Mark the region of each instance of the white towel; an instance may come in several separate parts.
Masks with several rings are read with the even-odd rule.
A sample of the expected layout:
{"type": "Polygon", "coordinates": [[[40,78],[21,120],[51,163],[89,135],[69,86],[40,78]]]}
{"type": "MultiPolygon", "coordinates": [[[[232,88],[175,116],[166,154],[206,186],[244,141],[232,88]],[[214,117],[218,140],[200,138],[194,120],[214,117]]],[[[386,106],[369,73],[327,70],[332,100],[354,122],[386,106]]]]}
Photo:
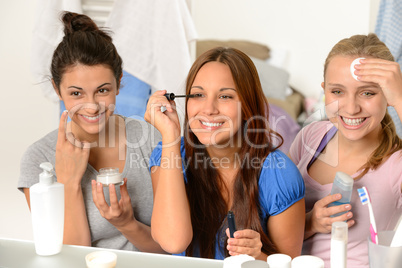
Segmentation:
{"type": "MultiPolygon", "coordinates": [[[[382,0],[380,3],[375,32],[378,36],[380,40],[384,42],[390,50],[395,59],[399,64],[402,69],[402,1],[394,1],[382,0]]],[[[398,136],[402,139],[402,123],[396,111],[393,107],[388,107],[388,111],[392,118],[394,122],[398,136]]]]}
{"type": "MultiPolygon", "coordinates": [[[[131,74],[151,86],[155,90],[165,89],[176,94],[184,94],[185,79],[191,66],[191,61],[189,49],[189,42],[196,39],[196,31],[185,0],[118,0],[115,3],[108,20],[105,25],[114,32],[113,39],[118,51],[123,59],[124,69],[131,74]]],[[[178,107],[179,117],[184,116],[184,99],[177,99],[176,103],[178,107]]]]}
{"type": "Polygon", "coordinates": [[[53,88],[50,80],[51,76],[50,71],[51,60],[56,47],[63,37],[63,26],[60,20],[61,11],[68,11],[82,13],[81,2],[80,0],[59,0],[55,1],[43,0],[37,0],[37,5],[33,30],[31,53],[31,70],[35,84],[40,84],[45,96],[54,101],[59,101],[58,97],[53,88]]]}

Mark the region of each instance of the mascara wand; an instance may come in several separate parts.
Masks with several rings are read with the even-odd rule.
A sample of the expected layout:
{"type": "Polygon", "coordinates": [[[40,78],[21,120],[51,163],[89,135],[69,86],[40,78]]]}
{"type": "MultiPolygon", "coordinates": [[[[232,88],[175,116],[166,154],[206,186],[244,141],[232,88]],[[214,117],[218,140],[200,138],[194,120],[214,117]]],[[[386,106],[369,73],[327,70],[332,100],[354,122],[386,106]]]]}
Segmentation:
{"type": "Polygon", "coordinates": [[[233,212],[231,211],[229,211],[227,217],[228,224],[229,228],[230,236],[232,238],[234,238],[234,234],[236,231],[235,217],[233,212]]]}
{"type": "Polygon", "coordinates": [[[181,95],[176,95],[173,93],[167,93],[163,95],[170,101],[175,99],[176,98],[183,98],[187,97],[190,98],[194,98],[195,96],[195,94],[181,95]]]}

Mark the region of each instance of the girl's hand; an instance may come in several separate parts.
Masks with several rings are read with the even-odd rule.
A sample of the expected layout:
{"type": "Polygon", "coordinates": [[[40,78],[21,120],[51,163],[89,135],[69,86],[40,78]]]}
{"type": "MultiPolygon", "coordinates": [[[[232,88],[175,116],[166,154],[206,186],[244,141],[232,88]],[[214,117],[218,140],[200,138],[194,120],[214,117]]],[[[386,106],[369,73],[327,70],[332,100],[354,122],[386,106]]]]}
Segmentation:
{"type": "Polygon", "coordinates": [[[94,203],[97,208],[102,216],[118,229],[122,228],[133,221],[137,222],[136,221],[133,210],[130,197],[128,193],[127,186],[127,178],[124,179],[124,184],[120,186],[121,199],[118,201],[116,191],[114,184],[110,184],[109,187],[110,207],[106,201],[103,192],[103,185],[99,183],[92,179],[92,194],[94,203]]]}
{"type": "Polygon", "coordinates": [[[360,81],[377,83],[381,88],[385,97],[387,98],[388,105],[395,107],[397,104],[402,102],[402,76],[400,67],[398,63],[381,59],[373,58],[368,58],[360,61],[362,62],[355,66],[356,70],[355,73],[360,81]]]}
{"type": "Polygon", "coordinates": [[[58,133],[58,138],[56,146],[56,154],[55,169],[58,182],[65,184],[76,185],[80,186],[82,177],[86,170],[88,162],[90,149],[90,144],[86,142],[82,142],[75,138],[72,132],[67,132],[66,128],[67,124],[68,112],[64,111],[61,116],[60,121],[58,133]]]}
{"type": "Polygon", "coordinates": [[[255,258],[257,258],[261,253],[262,243],[260,239],[260,234],[253,230],[249,229],[239,230],[234,233],[234,238],[230,238],[229,228],[227,228],[226,233],[228,237],[227,248],[231,256],[237,255],[246,254],[255,258]]]}
{"type": "Polygon", "coordinates": [[[347,221],[349,228],[354,224],[354,220],[349,220],[352,218],[353,214],[348,210],[351,210],[351,206],[350,204],[328,207],[329,204],[333,202],[341,199],[341,194],[335,194],[333,195],[329,195],[317,201],[314,205],[312,210],[306,214],[306,229],[314,233],[330,233],[332,229],[332,223],[338,221],[347,221]],[[344,211],[349,211],[349,212],[339,216],[330,218],[330,216],[344,211]]]}
{"type": "Polygon", "coordinates": [[[157,128],[162,135],[164,139],[168,136],[174,140],[180,137],[181,133],[179,118],[175,109],[175,101],[169,101],[164,95],[166,92],[166,90],[162,90],[154,93],[150,98],[148,102],[146,111],[144,117],[145,120],[157,128]],[[167,110],[162,113],[161,109],[163,107],[167,110]]]}

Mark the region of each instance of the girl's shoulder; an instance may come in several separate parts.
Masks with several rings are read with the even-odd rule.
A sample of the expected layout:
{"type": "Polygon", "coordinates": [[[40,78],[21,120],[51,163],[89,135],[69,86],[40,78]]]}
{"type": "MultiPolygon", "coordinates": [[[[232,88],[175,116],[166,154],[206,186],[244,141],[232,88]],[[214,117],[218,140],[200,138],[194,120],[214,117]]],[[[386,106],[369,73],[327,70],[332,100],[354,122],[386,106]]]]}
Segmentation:
{"type": "Polygon", "coordinates": [[[266,157],[259,179],[259,190],[260,200],[263,211],[269,215],[276,215],[282,212],[296,202],[302,199],[305,194],[305,187],[303,179],[297,167],[288,156],[279,150],[275,150],[266,157]]]}
{"type": "Polygon", "coordinates": [[[320,121],[316,121],[309,124],[303,127],[300,132],[302,133],[304,137],[321,137],[321,136],[329,131],[329,129],[333,128],[335,126],[328,120],[324,120],[320,121]]]}
{"type": "Polygon", "coordinates": [[[402,158],[402,149],[397,151],[392,154],[383,162],[382,166],[389,170],[402,170],[402,164],[401,166],[402,158]]]}
{"type": "Polygon", "coordinates": [[[298,183],[303,181],[301,174],[297,167],[289,157],[284,153],[277,149],[276,150],[268,154],[264,161],[260,175],[260,180],[264,181],[267,178],[272,181],[272,178],[275,178],[275,180],[284,180],[289,182],[293,181],[298,183]]]}
{"type": "Polygon", "coordinates": [[[32,152],[40,150],[41,151],[49,151],[54,152],[56,148],[57,141],[58,135],[58,129],[55,129],[33,143],[27,148],[26,153],[32,152]]]}

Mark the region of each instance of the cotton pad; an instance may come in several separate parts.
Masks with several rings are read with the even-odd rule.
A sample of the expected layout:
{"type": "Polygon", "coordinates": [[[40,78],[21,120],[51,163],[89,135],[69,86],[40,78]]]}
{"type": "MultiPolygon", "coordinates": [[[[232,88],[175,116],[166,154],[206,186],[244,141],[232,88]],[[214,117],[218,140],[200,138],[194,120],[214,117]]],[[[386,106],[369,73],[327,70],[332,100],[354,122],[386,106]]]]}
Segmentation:
{"type": "Polygon", "coordinates": [[[356,59],[352,62],[350,66],[350,70],[351,74],[355,80],[358,80],[356,75],[354,73],[355,69],[355,65],[358,64],[360,64],[359,60],[360,61],[362,59],[366,59],[364,58],[358,58],[356,59]]]}

